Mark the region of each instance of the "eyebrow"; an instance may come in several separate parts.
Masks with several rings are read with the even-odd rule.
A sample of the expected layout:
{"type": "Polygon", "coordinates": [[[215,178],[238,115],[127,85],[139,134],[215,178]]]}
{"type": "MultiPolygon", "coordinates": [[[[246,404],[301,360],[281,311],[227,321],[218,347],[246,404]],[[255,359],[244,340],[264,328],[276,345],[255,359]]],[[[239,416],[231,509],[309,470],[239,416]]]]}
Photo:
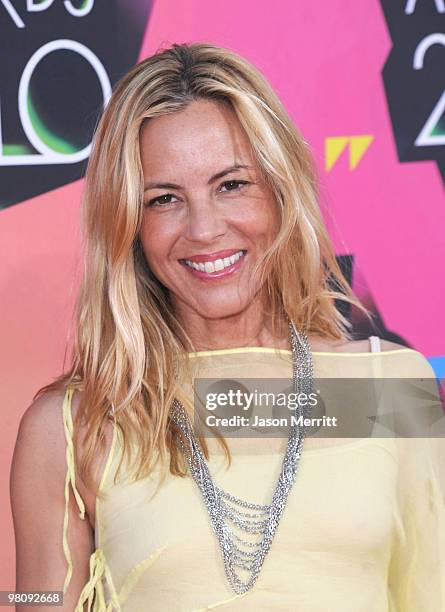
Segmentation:
{"type": "MultiPolygon", "coordinates": [[[[241,169],[250,169],[251,166],[239,164],[236,164],[232,166],[221,171],[214,175],[209,179],[208,184],[210,185],[217,180],[228,174],[232,172],[236,172],[241,169]]],[[[182,189],[181,186],[173,183],[165,182],[150,182],[144,185],[144,191],[157,188],[162,189],[182,189]]]]}

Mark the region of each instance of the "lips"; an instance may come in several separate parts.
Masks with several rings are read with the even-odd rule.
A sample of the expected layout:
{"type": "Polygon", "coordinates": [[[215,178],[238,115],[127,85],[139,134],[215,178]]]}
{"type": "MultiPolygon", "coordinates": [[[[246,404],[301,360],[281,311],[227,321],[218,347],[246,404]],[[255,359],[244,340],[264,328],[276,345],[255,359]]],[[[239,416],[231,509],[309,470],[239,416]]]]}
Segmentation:
{"type": "Polygon", "coordinates": [[[209,254],[201,254],[193,256],[189,258],[179,260],[180,263],[185,266],[188,270],[201,278],[217,278],[231,274],[240,267],[241,261],[248,251],[242,249],[238,250],[231,249],[209,254]]]}
{"type": "Polygon", "coordinates": [[[180,261],[191,261],[197,263],[202,263],[215,261],[218,259],[222,259],[232,256],[242,251],[245,255],[246,251],[242,249],[228,249],[206,254],[198,254],[181,259],[180,261]]]}

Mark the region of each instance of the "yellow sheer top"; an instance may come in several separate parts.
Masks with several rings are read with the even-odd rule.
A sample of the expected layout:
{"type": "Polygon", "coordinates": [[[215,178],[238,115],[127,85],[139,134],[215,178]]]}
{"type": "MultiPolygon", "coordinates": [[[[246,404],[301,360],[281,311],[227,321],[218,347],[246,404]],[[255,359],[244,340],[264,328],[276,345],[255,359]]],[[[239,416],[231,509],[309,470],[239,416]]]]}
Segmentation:
{"type": "MultiPolygon", "coordinates": [[[[445,611],[445,489],[441,459],[445,439],[375,437],[353,439],[305,440],[296,478],[271,547],[253,589],[242,595],[235,595],[227,583],[221,554],[200,491],[190,475],[184,478],[168,476],[156,492],[158,468],[150,475],[134,483],[124,479],[112,482],[118,464],[121,435],[116,426],[100,487],[107,497],[96,501],[95,549],[90,558],[90,576],[82,591],[75,610],[138,612],[195,612],[207,610],[291,610],[299,612],[441,612],[445,611]]],[[[270,441],[254,453],[228,439],[233,461],[229,469],[220,446],[211,447],[209,467],[217,484],[234,495],[261,504],[270,504],[283,458],[283,444],[278,451],[270,441]]],[[[407,348],[382,352],[356,353],[313,353],[315,377],[413,377],[435,377],[431,366],[419,352],[407,348]]],[[[193,353],[197,376],[210,378],[292,378],[292,352],[265,348],[243,348],[193,353]]],[[[65,593],[73,573],[67,537],[69,491],[74,492],[81,518],[85,518],[85,507],[76,487],[72,440],[71,389],[67,390],[62,406],[67,445],[66,507],[63,544],[68,566],[64,588],[65,593]]]]}

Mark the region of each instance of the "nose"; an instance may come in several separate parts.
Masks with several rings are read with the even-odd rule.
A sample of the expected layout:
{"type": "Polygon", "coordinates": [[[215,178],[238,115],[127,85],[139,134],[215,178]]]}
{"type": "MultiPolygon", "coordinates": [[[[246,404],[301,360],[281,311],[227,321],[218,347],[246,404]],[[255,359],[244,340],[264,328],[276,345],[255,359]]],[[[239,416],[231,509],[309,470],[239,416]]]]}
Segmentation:
{"type": "Polygon", "coordinates": [[[194,242],[211,243],[225,234],[227,225],[226,221],[221,213],[218,209],[217,204],[209,197],[202,197],[189,202],[185,235],[186,239],[194,242]]]}

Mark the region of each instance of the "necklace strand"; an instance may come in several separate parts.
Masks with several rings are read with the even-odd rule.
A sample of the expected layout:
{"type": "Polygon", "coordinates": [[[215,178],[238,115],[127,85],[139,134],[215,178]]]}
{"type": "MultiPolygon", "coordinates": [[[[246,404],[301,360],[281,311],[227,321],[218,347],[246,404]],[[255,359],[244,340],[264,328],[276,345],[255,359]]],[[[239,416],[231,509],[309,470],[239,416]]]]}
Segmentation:
{"type": "MultiPolygon", "coordinates": [[[[281,471],[276,485],[271,504],[265,505],[249,502],[233,495],[216,485],[211,476],[210,471],[185,409],[176,398],[172,406],[170,417],[183,435],[177,437],[179,447],[186,458],[190,472],[200,490],[209,515],[212,528],[218,540],[222,555],[226,575],[231,588],[238,594],[243,594],[254,586],[272,542],[286,504],[289,493],[294,483],[305,436],[305,428],[295,424],[290,425],[286,452],[283,459],[281,471]],[[235,529],[248,537],[261,536],[260,540],[244,539],[235,529]],[[247,572],[248,578],[240,576],[240,572],[247,572]]],[[[293,363],[293,385],[295,393],[311,393],[313,384],[313,365],[309,342],[304,332],[298,333],[293,322],[289,319],[289,324],[293,363]]],[[[298,417],[307,417],[308,406],[304,411],[298,402],[298,417]]]]}

